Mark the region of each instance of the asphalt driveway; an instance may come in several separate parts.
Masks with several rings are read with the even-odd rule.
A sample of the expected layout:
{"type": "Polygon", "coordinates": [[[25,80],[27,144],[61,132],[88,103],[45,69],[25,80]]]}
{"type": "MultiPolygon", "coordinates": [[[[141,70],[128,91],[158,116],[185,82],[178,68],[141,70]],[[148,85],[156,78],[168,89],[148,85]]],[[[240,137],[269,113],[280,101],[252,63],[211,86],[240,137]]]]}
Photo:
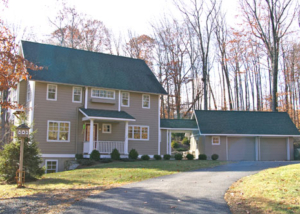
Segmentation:
{"type": "Polygon", "coordinates": [[[228,188],[237,180],[245,176],[257,173],[259,171],[264,169],[296,163],[297,162],[239,162],[208,169],[203,169],[195,171],[176,174],[147,180],[131,184],[118,188],[112,189],[73,204],[65,213],[120,213],[124,214],[153,213],[218,213],[231,213],[223,197],[228,188]]]}

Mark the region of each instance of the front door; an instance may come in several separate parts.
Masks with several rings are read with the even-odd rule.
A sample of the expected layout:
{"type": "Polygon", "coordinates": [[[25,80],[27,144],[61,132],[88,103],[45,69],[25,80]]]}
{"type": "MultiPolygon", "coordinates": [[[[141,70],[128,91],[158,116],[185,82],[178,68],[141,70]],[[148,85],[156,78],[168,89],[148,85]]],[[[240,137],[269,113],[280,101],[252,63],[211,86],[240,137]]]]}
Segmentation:
{"type": "MultiPolygon", "coordinates": [[[[86,129],[85,142],[89,142],[90,140],[90,124],[86,124],[86,129]]],[[[94,149],[96,149],[97,133],[97,124],[94,124],[93,130],[94,136],[93,143],[94,141],[94,149]]]]}

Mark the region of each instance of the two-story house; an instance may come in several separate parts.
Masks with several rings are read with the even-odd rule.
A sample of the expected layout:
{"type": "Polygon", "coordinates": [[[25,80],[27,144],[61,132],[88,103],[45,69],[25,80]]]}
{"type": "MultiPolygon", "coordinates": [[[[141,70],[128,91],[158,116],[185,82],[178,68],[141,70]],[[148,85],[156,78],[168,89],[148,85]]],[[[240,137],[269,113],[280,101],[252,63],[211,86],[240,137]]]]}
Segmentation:
{"type": "Polygon", "coordinates": [[[37,130],[35,137],[40,149],[48,171],[62,171],[66,160],[74,159],[75,154],[82,153],[88,156],[94,148],[99,150],[102,156],[110,154],[113,148],[117,148],[122,155],[126,156],[131,149],[136,149],[138,153],[151,155],[160,154],[160,109],[159,102],[160,96],[166,94],[166,92],[143,60],[68,48],[31,42],[22,41],[22,54],[28,60],[44,68],[36,71],[28,70],[31,77],[20,82],[17,89],[18,102],[25,106],[29,124],[33,124],[31,130],[37,130]]]}

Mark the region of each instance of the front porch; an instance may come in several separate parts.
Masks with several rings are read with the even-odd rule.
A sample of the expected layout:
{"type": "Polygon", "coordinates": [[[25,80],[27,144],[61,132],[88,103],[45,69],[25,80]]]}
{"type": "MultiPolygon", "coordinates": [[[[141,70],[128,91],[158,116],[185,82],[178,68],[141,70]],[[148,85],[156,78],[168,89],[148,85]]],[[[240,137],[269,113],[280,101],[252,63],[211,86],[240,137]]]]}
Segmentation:
{"type": "Polygon", "coordinates": [[[100,110],[96,109],[84,109],[82,108],[78,110],[85,116],[82,118],[84,130],[83,153],[86,157],[94,150],[99,151],[101,155],[109,155],[116,148],[121,155],[128,155],[128,122],[136,120],[130,115],[123,111],[100,110]]]}
{"type": "MultiPolygon", "coordinates": [[[[120,153],[121,154],[128,154],[128,144],[125,143],[125,141],[94,141],[94,147],[93,149],[98,151],[102,154],[109,154],[116,148],[120,153]]],[[[83,147],[83,153],[85,154],[89,154],[89,148],[90,142],[84,142],[83,147]]]]}

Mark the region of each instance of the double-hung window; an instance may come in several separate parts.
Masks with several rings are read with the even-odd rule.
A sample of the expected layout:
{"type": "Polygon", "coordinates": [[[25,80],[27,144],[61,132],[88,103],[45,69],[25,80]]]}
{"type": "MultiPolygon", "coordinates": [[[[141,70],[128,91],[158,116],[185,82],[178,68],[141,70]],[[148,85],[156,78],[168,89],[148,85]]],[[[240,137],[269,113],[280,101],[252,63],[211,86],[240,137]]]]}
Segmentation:
{"type": "Polygon", "coordinates": [[[134,125],[130,125],[132,126],[128,126],[128,139],[131,140],[149,140],[149,127],[147,126],[142,126],[134,125]]]}
{"type": "Polygon", "coordinates": [[[79,103],[83,102],[82,101],[82,88],[80,87],[73,87],[73,93],[72,102],[79,103]]]}
{"type": "Polygon", "coordinates": [[[150,108],[150,95],[146,94],[143,94],[142,97],[142,107],[145,108],[150,108]]]}
{"type": "Polygon", "coordinates": [[[122,98],[121,106],[128,107],[129,107],[130,99],[130,97],[129,92],[121,92],[121,100],[122,98]]]}
{"type": "Polygon", "coordinates": [[[49,100],[56,101],[57,99],[57,85],[49,84],[47,86],[47,100],[49,100]]]}
{"type": "Polygon", "coordinates": [[[92,89],[91,96],[92,98],[96,98],[111,99],[115,99],[115,91],[111,90],[97,89],[92,89]]]}
{"type": "Polygon", "coordinates": [[[48,121],[47,137],[47,141],[52,142],[70,142],[70,122],[66,121],[48,121]]]}

